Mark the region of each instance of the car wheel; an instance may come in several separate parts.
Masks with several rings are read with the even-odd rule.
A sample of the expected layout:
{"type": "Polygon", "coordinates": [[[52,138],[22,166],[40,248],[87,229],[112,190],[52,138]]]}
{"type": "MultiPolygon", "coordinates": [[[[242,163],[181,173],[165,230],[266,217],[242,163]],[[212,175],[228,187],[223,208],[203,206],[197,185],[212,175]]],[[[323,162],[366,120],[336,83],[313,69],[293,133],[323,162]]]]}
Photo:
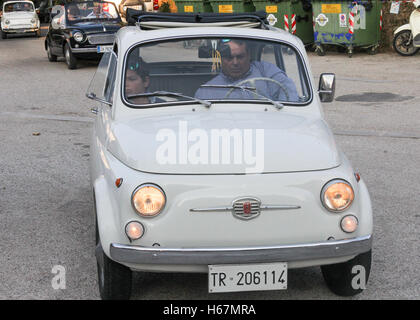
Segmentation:
{"type": "Polygon", "coordinates": [[[3,31],[1,31],[1,38],[3,39],[7,39],[7,33],[3,31]]]}
{"type": "Polygon", "coordinates": [[[66,42],[64,49],[65,60],[68,67],[68,69],[76,69],[77,67],[77,59],[71,51],[71,50],[68,44],[66,42]]]}
{"type": "Polygon", "coordinates": [[[47,41],[47,52],[48,60],[51,62],[56,62],[57,60],[57,56],[52,54],[51,52],[51,48],[49,43],[47,41]]]}
{"type": "Polygon", "coordinates": [[[371,266],[371,259],[372,249],[370,251],[363,253],[348,261],[343,263],[321,266],[321,270],[325,281],[329,289],[334,293],[340,296],[353,296],[362,292],[365,288],[369,277],[371,266]],[[365,281],[365,284],[360,282],[365,281]]]}
{"type": "MultiPolygon", "coordinates": [[[[102,248],[100,240],[97,222],[95,221],[96,241],[96,256],[97,260],[98,282],[100,295],[103,300],[128,300],[131,294],[132,276],[132,271],[128,268],[114,261],[107,257],[102,248]]],[[[96,214],[94,219],[96,220],[96,214]]]]}

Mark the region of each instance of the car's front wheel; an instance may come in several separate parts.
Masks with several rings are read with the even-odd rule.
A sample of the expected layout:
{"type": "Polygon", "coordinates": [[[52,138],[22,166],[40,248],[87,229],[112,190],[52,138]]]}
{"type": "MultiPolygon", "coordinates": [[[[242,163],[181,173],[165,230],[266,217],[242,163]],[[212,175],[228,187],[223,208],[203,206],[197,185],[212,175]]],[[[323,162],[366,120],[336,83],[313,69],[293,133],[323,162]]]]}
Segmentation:
{"type": "Polygon", "coordinates": [[[71,51],[70,46],[66,42],[64,49],[65,60],[68,67],[68,69],[76,69],[77,67],[77,59],[71,51]]]}
{"type": "Polygon", "coordinates": [[[2,30],[1,31],[1,38],[3,39],[7,39],[7,33],[2,30]]]}
{"type": "Polygon", "coordinates": [[[128,268],[108,258],[101,246],[97,222],[95,223],[96,229],[96,256],[97,260],[98,282],[100,295],[103,300],[126,300],[130,298],[132,281],[132,271],[128,268]]]}
{"type": "Polygon", "coordinates": [[[51,62],[56,62],[57,60],[57,56],[52,54],[51,49],[51,47],[49,43],[47,41],[46,47],[48,60],[51,62]]]}
{"type": "Polygon", "coordinates": [[[362,292],[366,287],[370,272],[371,266],[371,261],[372,249],[370,251],[363,253],[348,261],[343,263],[321,266],[322,274],[327,285],[332,292],[340,296],[353,296],[362,292]]]}

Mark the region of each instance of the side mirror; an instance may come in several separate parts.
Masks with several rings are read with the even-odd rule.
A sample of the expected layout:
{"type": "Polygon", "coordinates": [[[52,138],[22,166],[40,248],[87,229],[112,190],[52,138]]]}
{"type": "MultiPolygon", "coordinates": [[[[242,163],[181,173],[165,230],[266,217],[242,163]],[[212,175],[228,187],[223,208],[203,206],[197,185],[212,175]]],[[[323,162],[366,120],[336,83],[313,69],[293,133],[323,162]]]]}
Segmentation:
{"type": "Polygon", "coordinates": [[[318,92],[321,102],[331,102],[334,100],[335,90],[335,74],[331,73],[324,73],[320,76],[318,92]]]}

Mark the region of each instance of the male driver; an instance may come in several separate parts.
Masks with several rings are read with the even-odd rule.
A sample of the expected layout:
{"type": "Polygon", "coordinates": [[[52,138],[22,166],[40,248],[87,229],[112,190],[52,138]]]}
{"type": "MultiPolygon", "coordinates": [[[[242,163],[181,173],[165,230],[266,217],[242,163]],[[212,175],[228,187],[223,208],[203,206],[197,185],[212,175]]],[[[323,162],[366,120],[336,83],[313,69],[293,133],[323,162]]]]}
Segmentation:
{"type": "Polygon", "coordinates": [[[246,41],[234,40],[227,39],[219,42],[219,50],[221,54],[222,72],[217,76],[205,84],[221,86],[238,85],[245,87],[255,87],[256,91],[226,88],[204,87],[197,90],[195,97],[201,99],[221,99],[225,98],[230,99],[261,99],[255,92],[270,99],[277,101],[289,101],[298,102],[298,94],[294,83],[283,71],[273,64],[263,61],[251,61],[251,56],[246,41]],[[275,81],[265,80],[258,80],[253,83],[250,81],[245,82],[245,80],[254,78],[268,78],[275,81]],[[273,81],[280,83],[281,87],[273,81]]]}

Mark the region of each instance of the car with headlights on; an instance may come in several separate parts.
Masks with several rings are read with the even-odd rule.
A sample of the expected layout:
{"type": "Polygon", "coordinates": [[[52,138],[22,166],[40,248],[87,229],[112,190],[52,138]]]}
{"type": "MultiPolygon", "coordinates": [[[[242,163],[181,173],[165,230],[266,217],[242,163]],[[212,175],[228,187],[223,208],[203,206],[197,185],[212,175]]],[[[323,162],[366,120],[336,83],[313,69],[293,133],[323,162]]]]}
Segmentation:
{"type": "Polygon", "coordinates": [[[3,3],[3,13],[1,17],[1,33],[2,39],[6,39],[8,35],[13,34],[25,34],[32,33],[36,36],[40,36],[40,22],[36,13],[34,5],[32,1],[7,1],[3,3]]]}
{"type": "Polygon", "coordinates": [[[118,12],[115,6],[112,2],[98,1],[83,1],[81,2],[69,2],[64,5],[58,5],[53,7],[51,13],[52,18],[44,44],[49,61],[53,62],[57,61],[57,57],[64,57],[67,65],[69,69],[77,69],[77,64],[79,59],[100,59],[103,53],[112,48],[115,34],[123,25],[118,12]]]}
{"type": "Polygon", "coordinates": [[[319,265],[327,285],[337,295],[350,296],[363,292],[370,273],[373,223],[371,203],[367,187],[336,143],[323,115],[322,102],[332,102],[335,89],[335,75],[330,73],[321,74],[319,83],[315,84],[303,43],[297,37],[268,25],[265,13],[239,14],[146,14],[128,9],[129,25],[118,31],[112,51],[105,53],[87,91],[87,97],[96,101],[92,112],[96,114],[91,141],[90,168],[94,207],[99,292],[104,299],[130,298],[132,272],[169,272],[204,273],[208,275],[208,293],[283,289],[288,288],[288,270],[319,265]]]}

